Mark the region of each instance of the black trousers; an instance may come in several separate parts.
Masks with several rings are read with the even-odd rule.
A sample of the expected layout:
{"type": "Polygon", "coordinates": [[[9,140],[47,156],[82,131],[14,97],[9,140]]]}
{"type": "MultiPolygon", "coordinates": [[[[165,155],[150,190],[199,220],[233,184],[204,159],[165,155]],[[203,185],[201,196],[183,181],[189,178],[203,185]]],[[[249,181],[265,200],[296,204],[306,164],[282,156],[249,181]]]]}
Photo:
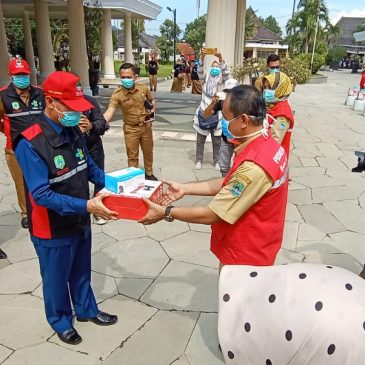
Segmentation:
{"type": "MultiPolygon", "coordinates": [[[[100,169],[104,170],[104,164],[105,156],[103,146],[101,140],[96,143],[90,146],[88,146],[88,151],[91,157],[95,163],[100,169]]],[[[101,189],[102,191],[103,186],[94,185],[94,195],[98,193],[101,189]]]]}

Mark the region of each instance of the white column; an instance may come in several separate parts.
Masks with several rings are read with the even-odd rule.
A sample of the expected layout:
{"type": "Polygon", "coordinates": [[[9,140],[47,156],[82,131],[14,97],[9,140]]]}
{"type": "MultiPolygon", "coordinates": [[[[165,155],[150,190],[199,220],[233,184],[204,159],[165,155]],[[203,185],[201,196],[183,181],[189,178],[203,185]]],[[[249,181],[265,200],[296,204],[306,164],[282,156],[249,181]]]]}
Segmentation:
{"type": "Polygon", "coordinates": [[[255,46],[253,49],[253,56],[251,57],[256,58],[257,58],[257,49],[255,46]]]}
{"type": "Polygon", "coordinates": [[[236,23],[235,42],[235,46],[234,65],[242,65],[243,61],[244,46],[245,40],[245,26],[246,4],[246,0],[237,0],[237,6],[236,23]]]}
{"type": "Polygon", "coordinates": [[[79,76],[85,93],[91,94],[89,83],[89,76],[88,71],[89,67],[87,53],[85,27],[84,19],[83,0],[68,0],[67,3],[68,23],[69,29],[70,56],[71,70],[79,76]]]}
{"type": "Polygon", "coordinates": [[[131,20],[131,16],[130,14],[126,14],[124,18],[124,44],[125,56],[124,58],[125,62],[129,62],[132,63],[134,62],[132,44],[132,39],[131,20]]]}
{"type": "Polygon", "coordinates": [[[6,85],[10,82],[8,74],[9,53],[8,51],[6,34],[4,21],[2,7],[1,0],[0,1],[0,55],[1,53],[0,62],[0,85],[1,87],[6,85]]]}
{"type": "Polygon", "coordinates": [[[27,61],[30,67],[31,71],[31,84],[34,85],[37,83],[37,72],[34,59],[34,53],[32,40],[31,33],[29,18],[29,14],[27,11],[23,11],[23,29],[24,35],[25,55],[26,61],[27,61]]]}
{"type": "Polygon", "coordinates": [[[101,71],[104,78],[111,79],[115,79],[114,63],[113,44],[112,36],[111,17],[111,9],[103,9],[103,22],[102,43],[103,47],[102,48],[101,67],[101,71]]]}
{"type": "MultiPolygon", "coordinates": [[[[206,47],[212,48],[210,47],[218,48],[221,52],[228,66],[233,66],[235,57],[236,29],[237,0],[209,0],[208,5],[206,35],[206,47]]],[[[210,63],[210,58],[206,60],[210,63]]]]}
{"type": "Polygon", "coordinates": [[[39,83],[42,83],[49,74],[55,70],[54,65],[53,49],[51,37],[51,33],[49,21],[48,3],[44,0],[34,0],[35,15],[36,19],[37,27],[37,44],[39,61],[40,71],[39,79],[39,83]]]}

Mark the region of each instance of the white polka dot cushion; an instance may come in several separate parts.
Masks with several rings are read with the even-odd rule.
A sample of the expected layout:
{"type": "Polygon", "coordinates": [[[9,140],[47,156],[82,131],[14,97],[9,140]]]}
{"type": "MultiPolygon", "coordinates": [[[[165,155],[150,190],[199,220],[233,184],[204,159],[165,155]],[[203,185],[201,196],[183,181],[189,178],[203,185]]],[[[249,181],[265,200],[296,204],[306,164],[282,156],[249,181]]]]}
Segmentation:
{"type": "Polygon", "coordinates": [[[247,365],[350,365],[365,364],[365,280],[350,272],[341,268],[323,265],[301,264],[291,264],[267,267],[247,266],[224,266],[221,272],[219,283],[219,321],[218,326],[219,340],[226,364],[247,365]]]}

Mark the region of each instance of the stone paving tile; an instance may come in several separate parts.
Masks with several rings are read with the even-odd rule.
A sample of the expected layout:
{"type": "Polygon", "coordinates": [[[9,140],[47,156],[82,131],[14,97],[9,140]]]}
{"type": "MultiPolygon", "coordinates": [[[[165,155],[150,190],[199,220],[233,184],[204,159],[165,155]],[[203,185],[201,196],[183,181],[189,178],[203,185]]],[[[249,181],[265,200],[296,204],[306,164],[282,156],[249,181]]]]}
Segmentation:
{"type": "Polygon", "coordinates": [[[136,333],[124,343],[122,347],[113,352],[110,357],[103,362],[103,365],[119,365],[123,364],[138,365],[168,365],[172,363],[183,354],[190,338],[198,317],[198,313],[171,312],[167,311],[159,311],[151,320],[147,322],[141,330],[136,333]]]}
{"type": "Polygon", "coordinates": [[[39,272],[39,268],[38,259],[34,259],[25,261],[12,264],[1,269],[0,274],[0,294],[20,294],[33,291],[37,287],[41,281],[41,277],[39,272]]]}
{"type": "Polygon", "coordinates": [[[172,222],[174,223],[164,221],[160,221],[159,223],[153,225],[145,226],[146,230],[149,237],[157,241],[162,241],[181,234],[185,232],[189,231],[189,224],[180,221],[172,222]]]}
{"type": "Polygon", "coordinates": [[[109,222],[102,227],[102,231],[109,236],[119,241],[131,239],[141,237],[143,237],[147,235],[146,231],[143,225],[137,223],[137,222],[129,220],[118,220],[113,222],[109,222]]]}
{"type": "Polygon", "coordinates": [[[348,167],[339,159],[337,159],[330,157],[317,157],[316,159],[320,167],[327,169],[339,170],[348,171],[348,167]]]}
{"type": "Polygon", "coordinates": [[[334,202],[330,203],[324,203],[324,205],[336,218],[347,230],[359,233],[365,234],[365,212],[358,204],[358,200],[334,202]]]}
{"type": "Polygon", "coordinates": [[[331,234],[330,236],[333,240],[334,246],[338,248],[340,252],[350,253],[353,257],[361,263],[365,264],[365,235],[353,232],[347,231],[346,232],[342,232],[335,234],[331,234]]]}
{"type": "Polygon", "coordinates": [[[80,352],[70,350],[60,346],[46,342],[35,346],[22,349],[17,351],[1,365],[51,365],[49,364],[56,365],[98,365],[102,362],[95,357],[84,354],[80,352]]]}
{"type": "Polygon", "coordinates": [[[0,346],[0,364],[8,357],[12,354],[13,351],[1,345],[0,346]]]}
{"type": "Polygon", "coordinates": [[[312,199],[313,203],[323,203],[339,201],[347,200],[352,199],[359,196],[361,194],[356,192],[351,188],[347,186],[336,186],[332,187],[312,188],[312,199]]]}
{"type": "Polygon", "coordinates": [[[92,254],[93,254],[99,251],[103,248],[112,243],[118,242],[117,241],[117,239],[110,236],[102,232],[102,227],[100,226],[95,227],[95,225],[93,225],[92,244],[92,254]],[[98,231],[100,228],[100,232],[96,233],[97,229],[98,231]]]}
{"type": "Polygon", "coordinates": [[[335,244],[334,240],[329,239],[327,240],[310,240],[302,241],[298,240],[297,242],[297,246],[296,251],[304,255],[306,255],[307,252],[312,253],[310,252],[316,251],[319,253],[343,253],[343,251],[335,244]]]}
{"type": "Polygon", "coordinates": [[[43,301],[41,299],[28,295],[0,295],[0,343],[8,348],[16,350],[22,348],[35,345],[44,341],[52,335],[52,331],[46,320],[43,301]]]}
{"type": "Polygon", "coordinates": [[[215,256],[210,252],[210,233],[207,233],[190,231],[190,232],[185,233],[161,242],[161,244],[171,259],[178,261],[180,261],[217,268],[218,262],[215,256]]]}
{"type": "Polygon", "coordinates": [[[303,222],[303,220],[297,208],[294,204],[289,203],[287,204],[286,213],[286,221],[296,222],[299,223],[303,222]]]}
{"type": "MultiPolygon", "coordinates": [[[[194,224],[190,223],[189,226],[192,231],[200,232],[204,232],[211,233],[211,226],[209,225],[194,224]]],[[[365,196],[364,198],[364,203],[365,201],[365,196]]]]}
{"type": "Polygon", "coordinates": [[[216,269],[179,262],[172,260],[141,298],[142,301],[157,308],[164,309],[185,310],[194,311],[217,312],[217,295],[218,273],[216,269]]]}
{"type": "Polygon", "coordinates": [[[319,230],[315,227],[309,224],[300,224],[299,227],[298,235],[297,239],[303,241],[307,240],[314,241],[312,240],[317,240],[319,241],[324,239],[326,235],[325,233],[319,230]]]}
{"type": "Polygon", "coordinates": [[[315,167],[319,166],[319,165],[316,158],[308,157],[299,157],[301,162],[304,168],[305,167],[315,167]]]}
{"type": "Polygon", "coordinates": [[[304,258],[304,255],[300,253],[292,251],[283,248],[281,249],[280,249],[278,253],[275,261],[275,265],[281,265],[291,263],[299,262],[303,262],[304,258]]]}
{"type": "Polygon", "coordinates": [[[185,355],[183,355],[180,357],[175,361],[170,365],[191,365],[187,359],[185,355]]]}
{"type": "Polygon", "coordinates": [[[328,176],[324,175],[314,175],[312,176],[302,176],[292,177],[293,181],[310,188],[322,187],[326,187],[335,186],[339,184],[335,181],[335,180],[328,176]]]}
{"type": "Polygon", "coordinates": [[[123,342],[137,331],[157,312],[157,310],[144,304],[120,295],[119,295],[105,301],[99,306],[100,310],[118,315],[118,322],[112,326],[98,326],[90,322],[79,322],[75,321],[74,325],[83,340],[77,347],[65,344],[60,341],[55,334],[50,341],[70,349],[85,353],[93,357],[97,357],[104,361],[111,353],[120,347],[123,342]]]}
{"type": "Polygon", "coordinates": [[[108,246],[104,249],[96,253],[92,258],[92,267],[94,271],[115,277],[144,278],[153,278],[158,275],[169,261],[168,257],[162,248],[159,243],[147,237],[142,237],[114,243],[108,246]]]}
{"type": "Polygon", "coordinates": [[[192,335],[185,353],[188,360],[191,365],[221,365],[225,363],[221,352],[218,347],[218,331],[217,327],[218,319],[218,315],[214,313],[201,313],[192,335]]]}
{"type": "Polygon", "coordinates": [[[301,176],[310,176],[317,175],[321,176],[325,174],[325,169],[317,166],[318,167],[298,167],[290,168],[289,171],[290,178],[301,176]]]}
{"type": "Polygon", "coordinates": [[[311,205],[306,205],[298,206],[299,211],[306,222],[312,225],[321,231],[327,234],[341,232],[346,230],[344,226],[322,205],[318,204],[313,204],[311,205]]]}
{"type": "Polygon", "coordinates": [[[115,279],[119,293],[124,295],[135,299],[139,299],[140,297],[151,284],[154,281],[151,279],[142,279],[122,278],[117,278],[115,279]]]}
{"type": "Polygon", "coordinates": [[[30,239],[29,231],[22,229],[24,230],[18,230],[14,238],[4,243],[1,247],[6,252],[12,263],[23,261],[31,259],[38,258],[34,248],[33,244],[30,239]]]}
{"type": "Polygon", "coordinates": [[[283,248],[293,251],[295,251],[297,238],[298,234],[299,224],[300,223],[287,221],[284,228],[284,233],[282,247],[283,248]]]}
{"type": "Polygon", "coordinates": [[[297,205],[298,209],[301,205],[311,204],[312,198],[311,191],[310,189],[290,190],[290,186],[289,188],[288,198],[288,202],[293,203],[291,204],[297,205]]]}

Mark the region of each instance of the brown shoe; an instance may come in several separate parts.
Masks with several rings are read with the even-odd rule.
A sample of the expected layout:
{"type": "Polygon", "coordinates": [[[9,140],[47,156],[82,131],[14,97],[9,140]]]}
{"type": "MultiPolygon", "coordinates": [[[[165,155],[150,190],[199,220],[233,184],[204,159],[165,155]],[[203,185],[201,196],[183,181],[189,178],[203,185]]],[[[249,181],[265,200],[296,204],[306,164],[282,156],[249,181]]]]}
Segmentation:
{"type": "Polygon", "coordinates": [[[359,275],[361,278],[365,279],[365,264],[364,267],[362,271],[359,275]]]}

